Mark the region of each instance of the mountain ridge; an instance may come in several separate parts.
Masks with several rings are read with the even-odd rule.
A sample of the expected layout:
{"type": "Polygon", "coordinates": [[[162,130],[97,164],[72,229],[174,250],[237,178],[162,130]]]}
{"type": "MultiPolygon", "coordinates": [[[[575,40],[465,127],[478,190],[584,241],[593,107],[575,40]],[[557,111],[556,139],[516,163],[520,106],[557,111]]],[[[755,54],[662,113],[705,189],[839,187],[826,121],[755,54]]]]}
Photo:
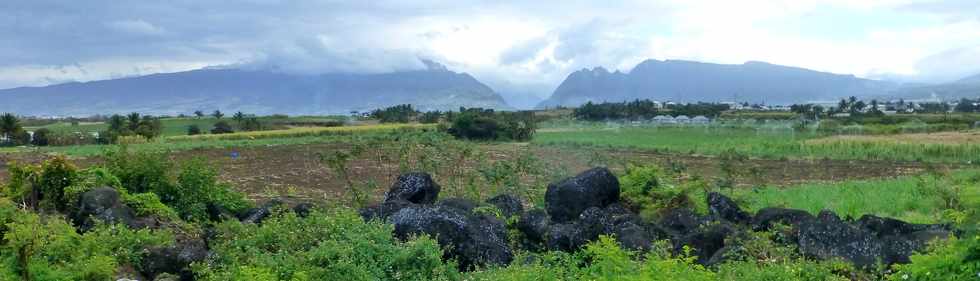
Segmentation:
{"type": "Polygon", "coordinates": [[[655,60],[649,59],[638,64],[628,72],[611,72],[601,67],[580,70],[572,73],[560,84],[549,98],[537,107],[564,106],[575,106],[585,102],[620,101],[636,99],[670,100],[682,102],[711,101],[740,101],[774,103],[793,103],[850,96],[868,96],[897,88],[896,83],[858,78],[853,75],[828,73],[797,67],[779,65],[752,60],[742,64],[720,64],[683,60],[655,60]]]}
{"type": "Polygon", "coordinates": [[[427,64],[428,69],[374,74],[341,73],[308,75],[271,71],[228,68],[207,68],[181,72],[152,74],[143,76],[84,82],[72,82],[40,87],[22,87],[0,90],[0,97],[5,101],[0,107],[0,111],[37,116],[78,116],[132,112],[151,114],[185,114],[198,110],[240,111],[258,114],[340,114],[355,110],[364,111],[397,104],[409,103],[423,110],[441,110],[456,109],[460,106],[505,109],[510,108],[499,94],[467,73],[459,73],[427,64]]]}

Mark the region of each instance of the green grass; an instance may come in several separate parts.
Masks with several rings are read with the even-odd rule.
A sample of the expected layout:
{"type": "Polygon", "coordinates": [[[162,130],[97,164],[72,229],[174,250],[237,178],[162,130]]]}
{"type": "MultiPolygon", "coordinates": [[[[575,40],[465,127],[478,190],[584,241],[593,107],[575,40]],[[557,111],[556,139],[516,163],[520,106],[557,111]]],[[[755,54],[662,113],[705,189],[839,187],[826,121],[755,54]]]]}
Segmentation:
{"type": "Polygon", "coordinates": [[[937,192],[932,192],[927,188],[920,188],[920,180],[924,180],[925,186],[947,186],[952,183],[961,187],[959,198],[966,210],[974,210],[980,207],[980,170],[971,169],[952,172],[951,182],[939,181],[929,176],[910,176],[891,179],[848,181],[832,183],[810,183],[785,188],[769,187],[754,189],[739,189],[735,191],[734,198],[743,203],[742,207],[754,213],[760,209],[768,207],[779,207],[805,210],[815,215],[824,209],[831,210],[843,217],[849,216],[856,219],[865,214],[896,218],[915,223],[932,223],[945,222],[942,199],[937,192]]]}
{"type": "MultiPolygon", "coordinates": [[[[432,127],[427,125],[370,125],[364,126],[317,128],[297,128],[285,130],[261,131],[217,135],[178,136],[161,139],[148,143],[136,144],[129,144],[128,147],[135,150],[158,150],[179,151],[203,148],[217,148],[294,145],[325,143],[350,143],[355,142],[362,138],[384,135],[397,130],[432,127]]],[[[119,145],[80,145],[77,146],[21,147],[0,147],[0,153],[28,152],[52,154],[61,154],[71,156],[94,156],[101,155],[105,149],[115,149],[119,145]]]]}
{"type": "MultiPolygon", "coordinates": [[[[191,125],[197,125],[204,131],[209,131],[218,120],[212,117],[205,117],[201,118],[189,117],[183,118],[175,117],[161,119],[163,127],[162,136],[166,137],[173,136],[181,136],[187,134],[187,127],[191,125]]],[[[43,126],[26,127],[27,130],[35,130],[41,128],[46,128],[54,132],[60,133],[83,132],[98,132],[106,130],[107,124],[102,122],[80,123],[77,125],[73,125],[69,122],[60,122],[43,126]]],[[[272,116],[258,117],[265,125],[277,125],[291,122],[302,123],[309,123],[345,120],[347,117],[337,116],[300,116],[283,118],[272,116]]],[[[229,115],[220,120],[223,120],[230,123],[234,126],[236,123],[229,115]]]]}
{"type": "Polygon", "coordinates": [[[797,133],[790,130],[757,130],[749,128],[668,127],[635,127],[613,128],[582,127],[580,128],[543,130],[537,133],[532,143],[544,145],[584,146],[641,149],[677,153],[687,153],[709,155],[717,155],[730,149],[754,157],[772,159],[790,158],[812,159],[873,160],[902,161],[954,162],[960,163],[980,162],[980,144],[922,144],[879,142],[851,142],[847,141],[816,143],[804,142],[819,136],[812,133],[797,133]]]}

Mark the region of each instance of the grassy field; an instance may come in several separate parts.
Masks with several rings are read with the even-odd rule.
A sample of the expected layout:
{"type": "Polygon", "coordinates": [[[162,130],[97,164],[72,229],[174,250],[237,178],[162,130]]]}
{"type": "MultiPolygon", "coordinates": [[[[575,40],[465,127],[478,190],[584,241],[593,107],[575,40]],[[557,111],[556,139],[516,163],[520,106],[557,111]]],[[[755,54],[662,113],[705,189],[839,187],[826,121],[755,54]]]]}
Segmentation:
{"type": "Polygon", "coordinates": [[[806,210],[815,215],[823,209],[831,210],[842,216],[849,216],[856,219],[865,214],[896,218],[917,223],[936,223],[950,220],[943,212],[945,201],[941,192],[936,191],[946,188],[950,188],[948,195],[952,196],[967,209],[980,208],[980,170],[971,169],[953,172],[944,178],[927,175],[901,177],[892,179],[813,183],[783,188],[771,187],[751,189],[740,189],[735,191],[734,197],[745,203],[744,207],[754,212],[765,207],[780,207],[806,210]]]}
{"type": "MultiPolygon", "coordinates": [[[[868,139],[853,140],[845,138],[816,141],[821,136],[813,133],[798,133],[790,130],[702,127],[634,127],[606,128],[602,127],[558,128],[545,129],[538,132],[533,143],[544,145],[585,146],[638,149],[677,153],[716,155],[731,150],[753,157],[772,159],[790,158],[807,159],[873,160],[896,161],[915,161],[961,163],[980,163],[980,143],[972,142],[948,143],[924,142],[898,142],[890,140],[891,136],[868,139]]],[[[946,134],[974,134],[968,132],[946,134]]]]}
{"type": "MultiPolygon", "coordinates": [[[[163,127],[162,135],[166,137],[173,136],[181,136],[186,135],[188,126],[195,125],[199,126],[202,130],[206,131],[211,129],[215,123],[221,120],[228,122],[234,125],[235,121],[229,116],[219,120],[212,117],[195,118],[191,117],[185,118],[165,118],[161,119],[163,127]]],[[[52,124],[43,126],[27,127],[24,129],[31,130],[36,130],[42,128],[46,128],[54,132],[64,133],[77,132],[90,133],[103,131],[107,129],[107,124],[103,122],[84,122],[73,125],[69,122],[59,122],[52,124]]],[[[348,117],[340,116],[306,116],[284,117],[266,116],[258,118],[265,124],[275,126],[295,123],[296,124],[311,124],[319,122],[338,121],[344,121],[348,117]]]]}
{"type": "MultiPolygon", "coordinates": [[[[301,127],[279,130],[243,132],[215,135],[177,136],[165,137],[148,143],[134,144],[128,144],[130,148],[138,150],[161,150],[178,151],[203,148],[243,147],[288,145],[297,145],[321,143],[340,142],[351,143],[354,139],[379,134],[384,134],[399,130],[411,130],[431,128],[433,125],[401,124],[394,125],[371,125],[340,127],[301,127]]],[[[49,154],[53,153],[74,156],[91,156],[100,155],[105,149],[113,149],[119,145],[81,145],[77,146],[23,147],[6,147],[0,148],[0,153],[34,153],[49,154]]]]}

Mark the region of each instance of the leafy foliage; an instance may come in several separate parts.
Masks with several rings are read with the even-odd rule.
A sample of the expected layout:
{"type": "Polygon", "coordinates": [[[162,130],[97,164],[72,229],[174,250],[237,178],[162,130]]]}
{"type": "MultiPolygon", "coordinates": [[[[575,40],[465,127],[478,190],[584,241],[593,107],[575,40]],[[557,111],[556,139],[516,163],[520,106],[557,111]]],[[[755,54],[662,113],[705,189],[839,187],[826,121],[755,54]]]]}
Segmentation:
{"type": "Polygon", "coordinates": [[[400,242],[391,235],[392,227],[378,222],[364,222],[354,211],[340,210],[329,213],[314,213],[302,220],[289,212],[268,220],[259,225],[240,223],[236,221],[225,222],[217,226],[218,236],[215,240],[212,248],[218,258],[209,266],[199,266],[196,271],[205,280],[293,280],[459,280],[455,265],[441,260],[443,254],[435,240],[423,236],[406,242],[400,242]]]}
{"type": "Polygon", "coordinates": [[[0,243],[0,280],[111,280],[120,266],[125,264],[134,265],[139,263],[142,249],[146,247],[172,244],[173,238],[169,232],[142,230],[138,231],[104,225],[80,235],[68,222],[59,217],[44,217],[35,213],[17,209],[9,200],[0,198],[0,233],[4,238],[0,243]]]}
{"type": "Polygon", "coordinates": [[[534,120],[534,113],[529,111],[515,112],[495,112],[491,109],[471,108],[469,109],[461,109],[461,112],[453,115],[448,130],[449,134],[461,139],[480,140],[498,140],[529,141],[533,136],[536,129],[536,124],[534,120]]]}

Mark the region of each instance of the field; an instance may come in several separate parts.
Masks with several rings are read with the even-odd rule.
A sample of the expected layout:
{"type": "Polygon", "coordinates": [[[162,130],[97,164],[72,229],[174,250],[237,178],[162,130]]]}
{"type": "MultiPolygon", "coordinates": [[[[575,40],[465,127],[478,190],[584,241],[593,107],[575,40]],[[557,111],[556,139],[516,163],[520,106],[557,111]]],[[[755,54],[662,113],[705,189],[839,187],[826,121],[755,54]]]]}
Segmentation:
{"type": "Polygon", "coordinates": [[[980,143],[972,141],[976,138],[976,131],[945,132],[938,135],[928,134],[873,136],[834,136],[824,137],[816,133],[798,132],[785,128],[672,127],[591,127],[542,129],[536,136],[534,143],[542,145],[606,147],[659,151],[682,154],[720,155],[728,150],[754,157],[768,159],[782,159],[786,158],[809,159],[907,161],[943,163],[959,163],[966,164],[980,161],[980,143]]]}
{"type": "MultiPolygon", "coordinates": [[[[949,224],[966,234],[975,232],[980,204],[980,133],[971,130],[883,135],[830,135],[810,130],[800,132],[779,122],[766,125],[661,126],[567,121],[555,113],[528,142],[458,140],[440,131],[437,125],[409,124],[378,124],[367,119],[339,127],[309,126],[335,117],[304,117],[279,120],[282,129],[224,134],[186,136],[183,131],[188,125],[211,126],[213,118],[166,119],[164,136],[150,142],[124,145],[98,145],[0,148],[0,183],[16,183],[19,165],[45,163],[64,155],[77,169],[127,174],[117,163],[123,162],[144,169],[158,169],[154,161],[170,161],[175,172],[160,172],[160,181],[183,187],[189,175],[192,183],[208,182],[209,168],[213,173],[211,192],[222,194],[225,186],[254,206],[277,199],[288,206],[310,203],[329,215],[297,222],[293,216],[278,217],[259,226],[200,221],[189,218],[177,220],[178,224],[205,225],[225,234],[223,244],[214,249],[236,258],[265,254],[276,256],[276,260],[236,260],[280,274],[298,274],[287,269],[270,269],[271,265],[295,264],[294,269],[308,266],[307,261],[281,256],[291,252],[230,254],[235,251],[258,251],[266,247],[235,243],[264,243],[276,238],[286,245],[303,241],[277,236],[285,231],[309,238],[316,229],[361,229],[359,235],[381,235],[353,240],[351,231],[328,235],[333,243],[376,243],[393,239],[386,228],[375,229],[351,213],[354,209],[379,203],[400,174],[412,171],[426,171],[441,187],[439,198],[460,198],[480,202],[499,194],[512,194],[524,199],[524,208],[547,208],[545,192],[550,184],[596,166],[608,167],[623,185],[623,203],[643,219],[656,223],[668,205],[681,204],[700,214],[709,214],[708,192],[724,193],[750,214],[771,207],[798,209],[814,215],[828,209],[848,221],[869,214],[922,224],[949,224]],[[652,175],[658,190],[638,196],[630,183],[652,175]]],[[[548,259],[541,263],[486,268],[464,273],[466,280],[510,280],[500,276],[536,275],[578,279],[591,275],[601,259],[616,257],[619,270],[646,267],[662,270],[668,263],[689,275],[675,275],[676,281],[703,276],[715,276],[706,280],[762,280],[778,274],[778,280],[840,280],[828,277],[850,276],[850,280],[897,280],[893,272],[913,270],[897,266],[888,271],[865,270],[830,262],[813,261],[791,253],[796,249],[746,243],[744,251],[760,250],[773,257],[732,261],[716,267],[699,267],[695,261],[670,254],[640,258],[637,254],[604,247],[600,239],[572,257],[553,252],[543,253],[515,244],[516,254],[548,259]],[[808,270],[829,278],[808,279],[799,274],[808,270]]],[[[414,252],[410,255],[437,257],[433,264],[442,265],[437,243],[425,239],[393,246],[386,253],[398,253],[406,248],[432,244],[437,254],[414,252]]],[[[53,130],[101,130],[104,124],[55,124],[45,126],[53,130]]],[[[211,194],[199,194],[197,199],[239,207],[242,203],[211,194]]],[[[519,217],[502,218],[515,239],[524,239],[514,227],[519,217]]],[[[163,206],[160,212],[184,214],[196,209],[163,206]]],[[[748,239],[766,238],[780,233],[747,231],[748,239]]],[[[214,267],[228,274],[252,267],[214,267]]],[[[251,278],[250,271],[229,279],[251,278]]],[[[965,249],[962,244],[948,244],[951,249],[965,249]]],[[[219,272],[195,271],[213,277],[219,272]]],[[[284,250],[308,249],[309,245],[284,250]]]]}

